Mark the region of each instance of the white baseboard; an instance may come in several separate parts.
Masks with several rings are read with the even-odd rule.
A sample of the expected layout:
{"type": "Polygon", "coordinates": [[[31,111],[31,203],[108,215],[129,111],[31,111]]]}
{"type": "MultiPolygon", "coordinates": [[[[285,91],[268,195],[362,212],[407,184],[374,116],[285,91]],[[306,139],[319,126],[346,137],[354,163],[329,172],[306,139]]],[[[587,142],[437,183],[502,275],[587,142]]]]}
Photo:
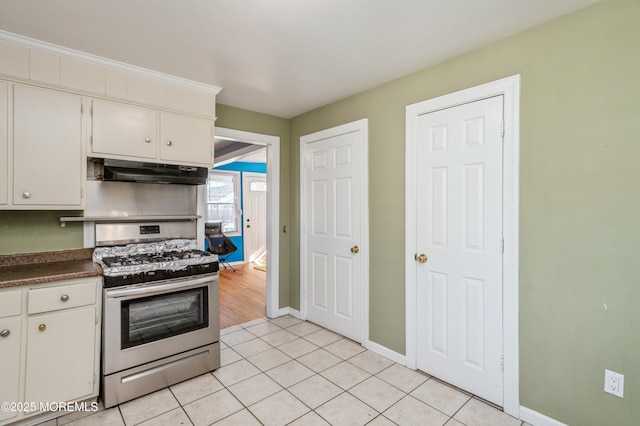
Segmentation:
{"type": "Polygon", "coordinates": [[[272,318],[276,318],[281,316],[290,315],[296,318],[301,319],[301,312],[290,307],[284,307],[286,308],[281,308],[276,311],[276,315],[272,318]]]}
{"type": "Polygon", "coordinates": [[[566,424],[558,421],[545,415],[523,406],[520,406],[520,419],[534,426],[567,426],[566,424]]]}
{"type": "Polygon", "coordinates": [[[406,361],[406,357],[405,356],[379,344],[371,341],[367,340],[363,342],[362,346],[369,350],[375,353],[385,357],[391,360],[404,366],[406,361]]]}

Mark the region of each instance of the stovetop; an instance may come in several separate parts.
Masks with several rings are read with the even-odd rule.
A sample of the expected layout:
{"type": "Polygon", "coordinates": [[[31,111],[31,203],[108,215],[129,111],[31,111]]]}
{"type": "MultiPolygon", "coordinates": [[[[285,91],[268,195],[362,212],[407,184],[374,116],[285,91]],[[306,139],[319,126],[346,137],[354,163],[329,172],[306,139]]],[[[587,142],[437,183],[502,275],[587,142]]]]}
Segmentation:
{"type": "Polygon", "coordinates": [[[124,246],[97,247],[94,251],[92,258],[102,266],[105,288],[113,287],[207,274],[217,273],[219,269],[218,256],[195,248],[195,241],[178,239],[148,243],[131,244],[124,246]]]}
{"type": "Polygon", "coordinates": [[[211,254],[200,250],[189,250],[187,251],[173,251],[161,253],[137,254],[129,255],[111,256],[103,257],[102,262],[108,267],[117,267],[131,265],[138,265],[151,264],[161,262],[178,262],[182,260],[202,258],[208,259],[212,258],[211,254]]]}

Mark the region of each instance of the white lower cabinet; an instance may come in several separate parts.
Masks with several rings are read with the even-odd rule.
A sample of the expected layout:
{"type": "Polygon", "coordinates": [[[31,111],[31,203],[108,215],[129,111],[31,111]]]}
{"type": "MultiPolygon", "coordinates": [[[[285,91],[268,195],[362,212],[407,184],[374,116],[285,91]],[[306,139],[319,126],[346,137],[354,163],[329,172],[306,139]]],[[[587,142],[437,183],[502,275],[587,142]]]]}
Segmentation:
{"type": "MultiPolygon", "coordinates": [[[[20,396],[21,382],[20,384],[21,372],[23,321],[22,290],[17,290],[13,289],[0,292],[0,403],[4,402],[9,403],[17,403],[21,400],[20,396]]],[[[0,409],[0,422],[16,417],[19,413],[15,410],[0,409]]]]}
{"type": "Polygon", "coordinates": [[[72,309],[28,317],[27,346],[25,397],[26,401],[39,403],[69,401],[84,397],[89,397],[93,393],[95,374],[95,330],[96,310],[95,305],[72,309]]]}
{"type": "Polygon", "coordinates": [[[0,318],[0,366],[2,373],[2,385],[0,389],[0,401],[15,402],[17,410],[0,411],[0,424],[5,424],[40,413],[42,407],[57,407],[60,403],[81,401],[97,396],[99,389],[101,287],[101,277],[61,281],[18,290],[0,291],[0,308],[10,307],[11,310],[0,310],[14,315],[0,318]]]}

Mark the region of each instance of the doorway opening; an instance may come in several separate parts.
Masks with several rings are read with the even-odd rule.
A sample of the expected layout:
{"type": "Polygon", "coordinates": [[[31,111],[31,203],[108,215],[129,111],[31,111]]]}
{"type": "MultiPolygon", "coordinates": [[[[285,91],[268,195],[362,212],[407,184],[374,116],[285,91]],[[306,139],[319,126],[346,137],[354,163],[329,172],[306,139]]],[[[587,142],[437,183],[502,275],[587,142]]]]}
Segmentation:
{"type": "Polygon", "coordinates": [[[265,316],[271,318],[279,316],[278,296],[279,292],[279,213],[280,137],[223,128],[215,128],[215,154],[214,167],[209,173],[219,174],[232,195],[219,198],[217,207],[207,204],[207,220],[210,212],[226,213],[226,230],[223,230],[239,249],[226,258],[236,271],[221,266],[220,279],[221,329],[265,316]],[[261,194],[251,201],[251,192],[243,189],[245,181],[261,194]],[[258,254],[248,253],[247,241],[253,247],[258,254]],[[262,183],[250,185],[256,180],[262,183]],[[257,227],[259,232],[253,233],[257,227]]]}

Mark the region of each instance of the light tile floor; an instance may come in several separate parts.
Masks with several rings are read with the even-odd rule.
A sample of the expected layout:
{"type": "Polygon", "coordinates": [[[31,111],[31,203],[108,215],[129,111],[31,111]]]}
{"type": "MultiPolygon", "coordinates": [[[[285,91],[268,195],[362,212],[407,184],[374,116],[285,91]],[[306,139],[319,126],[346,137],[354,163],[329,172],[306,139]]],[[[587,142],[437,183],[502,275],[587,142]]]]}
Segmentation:
{"type": "Polygon", "coordinates": [[[363,348],[354,342],[314,324],[286,316],[271,320],[261,319],[221,330],[221,368],[112,408],[94,413],[74,413],[43,424],[48,426],[68,424],[73,425],[247,425],[373,425],[522,426],[523,422],[507,415],[471,395],[454,388],[422,373],[411,370],[363,348]]]}

